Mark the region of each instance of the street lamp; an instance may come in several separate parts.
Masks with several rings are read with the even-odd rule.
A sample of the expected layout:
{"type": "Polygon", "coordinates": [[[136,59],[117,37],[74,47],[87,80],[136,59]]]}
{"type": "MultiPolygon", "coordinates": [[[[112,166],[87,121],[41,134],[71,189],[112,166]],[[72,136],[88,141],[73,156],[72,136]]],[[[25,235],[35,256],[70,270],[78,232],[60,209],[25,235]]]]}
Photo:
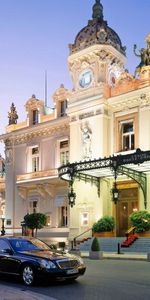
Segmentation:
{"type": "Polygon", "coordinates": [[[69,204],[72,208],[75,204],[76,194],[74,191],[72,186],[71,185],[71,189],[68,193],[69,204]]]}
{"type": "Polygon", "coordinates": [[[117,187],[116,181],[115,180],[114,187],[112,189],[112,194],[113,196],[112,201],[116,204],[119,198],[119,191],[117,187]]]}
{"type": "Polygon", "coordinates": [[[4,223],[5,219],[2,215],[2,225],[1,232],[1,236],[4,236],[5,234],[5,230],[4,223]]]}

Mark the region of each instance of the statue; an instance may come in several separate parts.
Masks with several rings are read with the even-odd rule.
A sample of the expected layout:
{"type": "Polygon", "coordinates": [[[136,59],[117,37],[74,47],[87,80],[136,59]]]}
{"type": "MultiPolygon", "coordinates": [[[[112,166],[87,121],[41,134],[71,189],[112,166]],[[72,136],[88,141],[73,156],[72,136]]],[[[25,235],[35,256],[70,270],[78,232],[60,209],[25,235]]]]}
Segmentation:
{"type": "Polygon", "coordinates": [[[140,64],[136,67],[134,76],[136,76],[137,72],[138,74],[140,73],[143,66],[150,66],[150,38],[149,36],[145,39],[147,44],[146,48],[142,48],[139,50],[139,54],[136,53],[137,46],[135,44],[133,49],[135,56],[136,54],[136,56],[141,58],[141,60],[140,64]]]}
{"type": "Polygon", "coordinates": [[[16,124],[17,124],[18,115],[17,114],[16,108],[14,104],[13,102],[10,108],[10,112],[8,112],[9,125],[16,124]]]}
{"type": "Polygon", "coordinates": [[[81,125],[82,138],[83,150],[83,158],[85,159],[89,159],[91,156],[91,138],[92,132],[87,123],[87,121],[83,126],[81,125]]]}
{"type": "Polygon", "coordinates": [[[95,0],[95,4],[93,6],[93,13],[92,18],[94,19],[98,19],[103,20],[103,7],[101,3],[100,4],[100,0],[95,0]]]}

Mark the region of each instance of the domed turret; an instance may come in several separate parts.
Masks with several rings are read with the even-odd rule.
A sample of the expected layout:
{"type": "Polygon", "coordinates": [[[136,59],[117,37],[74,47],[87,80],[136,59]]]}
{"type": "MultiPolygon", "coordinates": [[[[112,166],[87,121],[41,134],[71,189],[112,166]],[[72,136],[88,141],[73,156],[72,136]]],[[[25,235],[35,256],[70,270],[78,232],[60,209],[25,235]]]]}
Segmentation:
{"type": "Polygon", "coordinates": [[[77,35],[75,39],[74,44],[70,44],[69,46],[70,50],[70,54],[71,54],[75,53],[92,45],[96,44],[100,44],[111,45],[124,55],[125,55],[125,47],[123,47],[120,39],[116,32],[108,26],[106,21],[104,21],[103,16],[103,7],[99,0],[95,0],[95,4],[93,5],[93,9],[92,20],[88,20],[88,25],[82,29],[81,30],[77,35]]]}

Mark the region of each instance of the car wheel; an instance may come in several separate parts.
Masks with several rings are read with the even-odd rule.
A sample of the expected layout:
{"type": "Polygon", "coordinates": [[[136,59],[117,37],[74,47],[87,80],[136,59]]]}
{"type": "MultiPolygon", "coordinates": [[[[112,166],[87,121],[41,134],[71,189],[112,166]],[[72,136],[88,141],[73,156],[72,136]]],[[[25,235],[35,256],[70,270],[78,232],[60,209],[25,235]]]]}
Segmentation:
{"type": "Polygon", "coordinates": [[[34,284],[35,280],[35,272],[32,266],[30,265],[25,265],[22,270],[22,279],[24,283],[24,284],[30,286],[34,284]]]}

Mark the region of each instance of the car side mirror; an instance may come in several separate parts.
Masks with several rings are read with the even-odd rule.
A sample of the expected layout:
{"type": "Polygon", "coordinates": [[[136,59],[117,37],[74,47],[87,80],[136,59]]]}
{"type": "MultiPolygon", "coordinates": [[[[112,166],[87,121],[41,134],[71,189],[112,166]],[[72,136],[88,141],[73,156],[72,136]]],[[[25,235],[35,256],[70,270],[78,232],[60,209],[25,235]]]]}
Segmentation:
{"type": "Polygon", "coordinates": [[[11,249],[7,248],[3,250],[3,254],[4,253],[11,255],[13,254],[13,251],[11,249]]]}

